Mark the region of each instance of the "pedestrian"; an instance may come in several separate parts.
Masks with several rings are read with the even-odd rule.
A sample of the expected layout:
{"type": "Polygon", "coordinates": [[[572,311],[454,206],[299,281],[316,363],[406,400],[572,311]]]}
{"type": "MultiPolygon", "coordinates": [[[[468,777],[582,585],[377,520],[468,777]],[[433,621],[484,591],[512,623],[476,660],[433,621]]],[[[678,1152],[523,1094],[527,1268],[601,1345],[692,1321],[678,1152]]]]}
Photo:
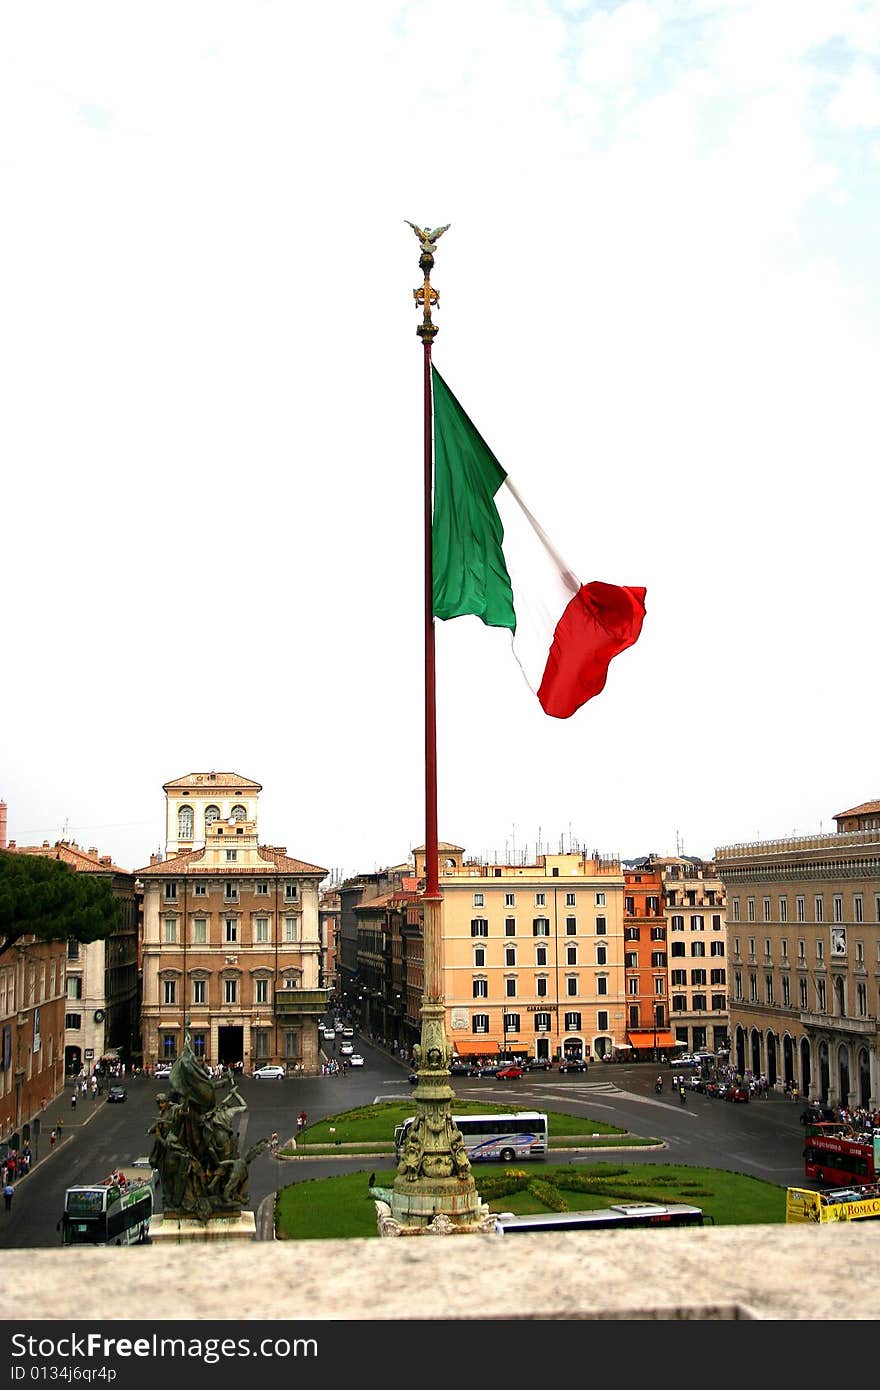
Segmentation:
{"type": "Polygon", "coordinates": [[[71,1106],[72,1110],[76,1110],[77,1100],[77,1094],[75,1090],[71,1098],[71,1106]]]}
{"type": "Polygon", "coordinates": [[[63,1139],[63,1119],[59,1117],[56,1128],[57,1136],[59,1142],[63,1139]]]}
{"type": "Polygon", "coordinates": [[[50,1147],[54,1148],[57,1138],[57,1134],[56,1129],[52,1128],[50,1135],[50,1147]]]}
{"type": "Polygon", "coordinates": [[[7,1182],[3,1188],[3,1193],[5,1205],[5,1208],[7,1212],[11,1210],[14,1193],[14,1188],[11,1183],[7,1182]]]}

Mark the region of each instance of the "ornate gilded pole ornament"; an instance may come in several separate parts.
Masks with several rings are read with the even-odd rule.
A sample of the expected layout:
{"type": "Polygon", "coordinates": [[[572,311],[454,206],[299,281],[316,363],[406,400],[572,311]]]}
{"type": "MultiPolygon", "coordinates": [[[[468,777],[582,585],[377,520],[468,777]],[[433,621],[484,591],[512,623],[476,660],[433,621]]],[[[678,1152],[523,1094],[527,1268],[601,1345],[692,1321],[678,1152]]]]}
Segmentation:
{"type": "Polygon", "coordinates": [[[424,284],[413,291],[416,305],[423,308],[423,319],[416,331],[423,342],[431,342],[438,332],[438,326],[434,325],[431,318],[431,307],[439,305],[439,292],[430,286],[430,274],[434,265],[434,255],[437,241],[449,227],[451,223],[434,229],[420,227],[404,219],[418,237],[421,249],[419,264],[424,274],[424,284]]]}

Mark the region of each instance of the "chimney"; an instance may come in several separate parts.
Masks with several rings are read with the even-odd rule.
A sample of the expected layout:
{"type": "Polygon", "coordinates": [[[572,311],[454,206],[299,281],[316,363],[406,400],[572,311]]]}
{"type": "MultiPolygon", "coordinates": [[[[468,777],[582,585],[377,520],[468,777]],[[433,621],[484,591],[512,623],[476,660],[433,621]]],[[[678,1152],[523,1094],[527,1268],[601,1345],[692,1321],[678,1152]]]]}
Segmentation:
{"type": "Polygon", "coordinates": [[[98,858],[98,852],[97,847],[89,847],[88,852],[89,857],[94,858],[98,858]]]}
{"type": "Polygon", "coordinates": [[[7,805],[4,801],[0,801],[0,849],[7,849],[7,805]]]}
{"type": "Polygon", "coordinates": [[[102,866],[110,866],[112,863],[112,859],[110,855],[101,856],[99,861],[102,866]]]}

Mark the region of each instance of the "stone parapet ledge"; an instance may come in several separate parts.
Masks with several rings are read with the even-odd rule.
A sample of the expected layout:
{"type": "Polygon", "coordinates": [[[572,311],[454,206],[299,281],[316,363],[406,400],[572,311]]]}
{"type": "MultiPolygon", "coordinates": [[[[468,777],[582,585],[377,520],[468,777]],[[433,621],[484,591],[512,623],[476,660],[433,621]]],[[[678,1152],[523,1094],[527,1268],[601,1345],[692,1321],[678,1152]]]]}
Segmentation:
{"type": "Polygon", "coordinates": [[[402,1321],[421,1315],[414,1290],[431,1288],[430,1317],[437,1320],[488,1319],[877,1320],[880,1316],[880,1265],[876,1224],[820,1226],[734,1226],[694,1229],[517,1235],[424,1236],[418,1239],[315,1240],[161,1247],[7,1251],[4,1265],[3,1319],[64,1320],[126,1321],[134,1315],[131,1298],[119,1298],[120,1289],[137,1289],[136,1310],[160,1321],[274,1319],[402,1321]],[[328,1297],[327,1271],[332,1270],[332,1298],[328,1297]]]}

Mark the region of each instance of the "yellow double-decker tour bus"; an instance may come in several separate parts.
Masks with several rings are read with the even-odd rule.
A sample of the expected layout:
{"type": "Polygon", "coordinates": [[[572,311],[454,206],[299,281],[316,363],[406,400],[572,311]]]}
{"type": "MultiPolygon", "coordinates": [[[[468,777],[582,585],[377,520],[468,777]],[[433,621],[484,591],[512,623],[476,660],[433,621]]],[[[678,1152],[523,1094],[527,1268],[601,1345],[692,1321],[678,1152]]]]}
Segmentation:
{"type": "Polygon", "coordinates": [[[794,1187],[787,1188],[786,1209],[786,1222],[814,1222],[818,1223],[870,1219],[880,1219],[880,1182],[850,1187],[833,1189],[821,1192],[794,1187]]]}

